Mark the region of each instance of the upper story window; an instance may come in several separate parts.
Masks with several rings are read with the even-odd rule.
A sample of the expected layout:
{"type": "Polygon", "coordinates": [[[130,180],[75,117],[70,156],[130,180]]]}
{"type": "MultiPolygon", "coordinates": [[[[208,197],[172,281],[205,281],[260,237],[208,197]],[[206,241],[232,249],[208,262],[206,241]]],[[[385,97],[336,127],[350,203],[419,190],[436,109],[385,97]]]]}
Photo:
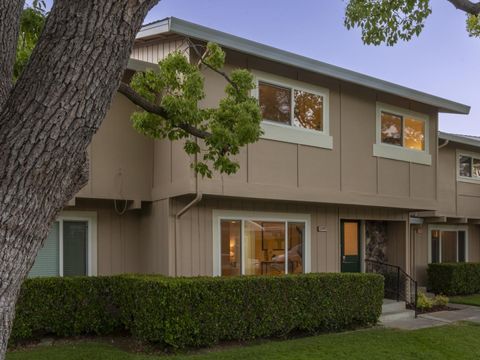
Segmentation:
{"type": "Polygon", "coordinates": [[[312,130],[323,131],[323,118],[324,96],[306,91],[293,88],[279,86],[265,82],[259,81],[258,87],[259,89],[259,102],[263,118],[265,120],[312,130]]]}
{"type": "Polygon", "coordinates": [[[263,138],[286,142],[331,149],[333,145],[332,138],[329,134],[329,93],[328,89],[305,83],[261,72],[253,71],[256,77],[257,87],[253,94],[258,98],[263,119],[262,126],[264,133],[263,138]]]}
{"type": "Polygon", "coordinates": [[[476,182],[480,182],[480,156],[472,153],[457,153],[457,178],[462,181],[466,181],[471,180],[476,182]]]}
{"type": "Polygon", "coordinates": [[[374,146],[374,156],[382,157],[428,165],[431,165],[431,156],[428,152],[428,131],[429,119],[427,115],[422,114],[380,103],[377,103],[377,126],[376,143],[374,146]]]}
{"type": "Polygon", "coordinates": [[[425,120],[412,118],[413,117],[405,117],[401,115],[382,111],[381,114],[381,139],[382,143],[405,147],[405,148],[424,151],[425,149],[425,120]]]}

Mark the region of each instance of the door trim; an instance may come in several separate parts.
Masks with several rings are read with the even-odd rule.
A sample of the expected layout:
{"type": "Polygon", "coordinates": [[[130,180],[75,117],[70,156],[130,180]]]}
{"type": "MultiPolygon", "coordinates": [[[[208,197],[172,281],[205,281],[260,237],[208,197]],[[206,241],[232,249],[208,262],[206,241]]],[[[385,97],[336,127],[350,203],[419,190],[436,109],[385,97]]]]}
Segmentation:
{"type": "Polygon", "coordinates": [[[344,223],[357,223],[358,229],[358,270],[357,272],[361,273],[363,269],[362,264],[363,257],[362,254],[363,250],[362,231],[362,221],[357,219],[349,220],[351,219],[340,219],[340,272],[347,272],[342,270],[343,261],[344,245],[344,223]]]}

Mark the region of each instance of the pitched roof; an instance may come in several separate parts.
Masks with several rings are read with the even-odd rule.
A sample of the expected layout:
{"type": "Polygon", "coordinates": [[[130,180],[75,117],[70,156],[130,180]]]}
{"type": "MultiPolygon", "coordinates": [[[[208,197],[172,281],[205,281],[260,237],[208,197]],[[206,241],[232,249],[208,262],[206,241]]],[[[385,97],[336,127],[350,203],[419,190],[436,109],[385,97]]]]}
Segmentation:
{"type": "Polygon", "coordinates": [[[137,40],[146,39],[169,34],[177,34],[201,40],[214,42],[224,47],[241,52],[324,75],[348,82],[364,86],[373,89],[430,105],[439,109],[440,112],[462,114],[469,114],[470,106],[436,96],[386,81],[299,55],[236,36],[173,17],[169,17],[143,26],[137,35],[137,40]]]}
{"type": "Polygon", "coordinates": [[[457,134],[448,133],[439,131],[438,135],[440,139],[446,140],[472,146],[480,147],[480,136],[467,135],[457,134]]]}

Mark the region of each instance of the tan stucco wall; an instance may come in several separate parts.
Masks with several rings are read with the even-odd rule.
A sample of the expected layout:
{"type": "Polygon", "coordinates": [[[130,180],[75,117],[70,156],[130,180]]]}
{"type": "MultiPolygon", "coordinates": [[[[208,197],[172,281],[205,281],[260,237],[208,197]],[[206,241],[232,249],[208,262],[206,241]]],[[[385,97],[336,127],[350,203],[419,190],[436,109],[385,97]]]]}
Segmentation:
{"type": "Polygon", "coordinates": [[[153,175],[153,151],[154,141],[138,133],[132,126],[130,117],[135,108],[133,104],[122,95],[117,93],[105,118],[99,130],[95,135],[89,148],[90,176],[88,184],[78,193],[77,197],[111,199],[151,200],[151,195],[153,175]]]}

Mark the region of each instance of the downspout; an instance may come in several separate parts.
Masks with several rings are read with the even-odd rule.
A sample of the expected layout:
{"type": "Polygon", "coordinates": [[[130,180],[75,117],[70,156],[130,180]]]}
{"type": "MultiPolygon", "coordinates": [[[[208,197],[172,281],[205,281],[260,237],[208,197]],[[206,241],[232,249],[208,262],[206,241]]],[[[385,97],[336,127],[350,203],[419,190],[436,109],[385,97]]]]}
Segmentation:
{"type": "MultiPolygon", "coordinates": [[[[199,172],[195,171],[195,197],[193,200],[180,210],[179,210],[175,216],[175,224],[174,245],[175,267],[175,276],[178,276],[178,271],[177,250],[177,245],[180,228],[180,219],[185,213],[202,200],[203,196],[202,192],[199,189],[199,182],[198,173],[199,172]]],[[[194,159],[194,164],[197,165],[198,157],[196,153],[194,159]]]]}
{"type": "Polygon", "coordinates": [[[449,144],[449,140],[447,139],[445,139],[444,143],[439,145],[438,144],[438,149],[440,149],[444,147],[449,144]]]}

